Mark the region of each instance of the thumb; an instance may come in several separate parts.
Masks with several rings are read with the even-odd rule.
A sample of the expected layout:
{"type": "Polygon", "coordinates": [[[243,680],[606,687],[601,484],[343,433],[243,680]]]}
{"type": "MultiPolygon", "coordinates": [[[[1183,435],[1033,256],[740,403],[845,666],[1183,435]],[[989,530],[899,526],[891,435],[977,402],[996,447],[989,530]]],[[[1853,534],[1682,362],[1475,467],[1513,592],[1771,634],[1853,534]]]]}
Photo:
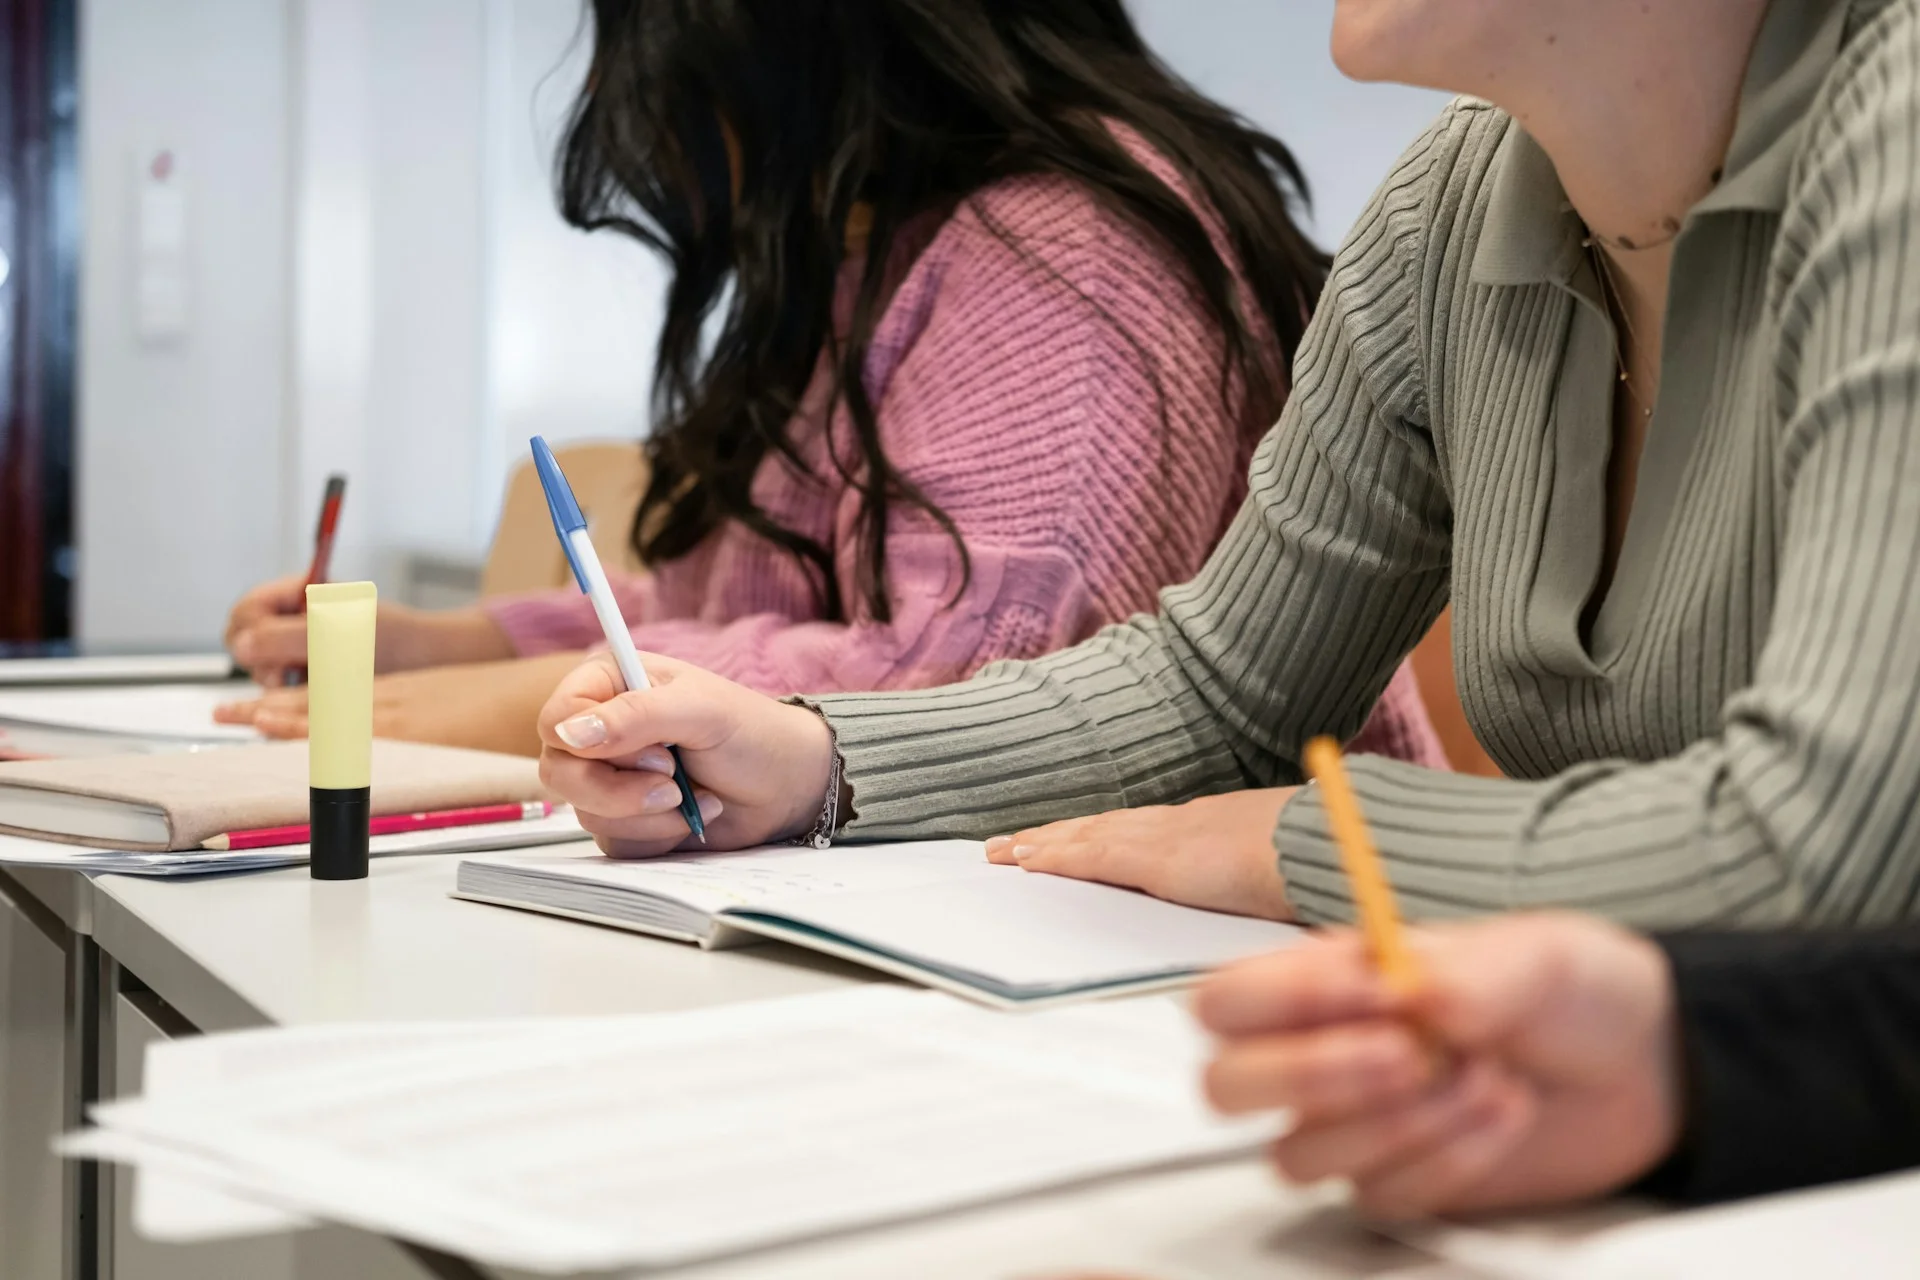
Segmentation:
{"type": "Polygon", "coordinates": [[[694,750],[710,749],[723,743],[738,727],[721,702],[698,682],[682,679],[643,690],[626,692],[556,722],[548,729],[549,744],[586,759],[627,758],[651,746],[678,745],[694,750]]]}

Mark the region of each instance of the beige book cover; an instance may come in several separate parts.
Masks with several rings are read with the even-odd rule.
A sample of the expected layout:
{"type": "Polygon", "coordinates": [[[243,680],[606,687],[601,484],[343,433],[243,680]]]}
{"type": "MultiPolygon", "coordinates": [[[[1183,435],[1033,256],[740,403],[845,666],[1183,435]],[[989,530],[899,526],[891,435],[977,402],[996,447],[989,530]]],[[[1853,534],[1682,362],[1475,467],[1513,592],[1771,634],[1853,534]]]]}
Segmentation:
{"type": "MultiPolygon", "coordinates": [[[[308,821],[308,756],[305,742],[287,742],[187,753],[0,763],[0,832],[59,842],[158,852],[195,849],[215,835],[308,821]]],[[[534,759],[479,751],[378,740],[373,752],[372,805],[375,816],[547,799],[534,759]]]]}

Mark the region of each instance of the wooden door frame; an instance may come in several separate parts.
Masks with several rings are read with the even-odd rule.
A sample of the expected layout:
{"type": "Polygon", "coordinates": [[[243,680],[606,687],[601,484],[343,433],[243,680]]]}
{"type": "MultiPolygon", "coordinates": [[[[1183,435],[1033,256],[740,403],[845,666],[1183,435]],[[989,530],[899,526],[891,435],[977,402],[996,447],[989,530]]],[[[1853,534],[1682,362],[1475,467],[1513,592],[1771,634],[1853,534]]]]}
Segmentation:
{"type": "Polygon", "coordinates": [[[73,487],[79,236],[77,128],[77,0],[9,0],[0,13],[0,157],[0,248],[8,262],[7,278],[0,282],[0,642],[66,640],[72,631],[73,487]]]}

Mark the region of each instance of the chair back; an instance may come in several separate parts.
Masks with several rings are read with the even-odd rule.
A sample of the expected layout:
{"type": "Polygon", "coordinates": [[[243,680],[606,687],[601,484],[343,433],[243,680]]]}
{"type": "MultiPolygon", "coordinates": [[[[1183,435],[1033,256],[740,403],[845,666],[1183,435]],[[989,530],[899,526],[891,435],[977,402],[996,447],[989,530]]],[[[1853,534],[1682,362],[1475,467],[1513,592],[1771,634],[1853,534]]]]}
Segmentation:
{"type": "MultiPolygon", "coordinates": [[[[648,478],[647,462],[639,447],[631,442],[594,441],[567,444],[554,452],[588,520],[590,539],[609,573],[639,573],[642,567],[630,544],[629,532],[648,478]]],[[[538,476],[529,457],[511,474],[496,532],[482,571],[481,594],[491,596],[563,586],[572,582],[565,558],[556,538],[538,476]]]]}

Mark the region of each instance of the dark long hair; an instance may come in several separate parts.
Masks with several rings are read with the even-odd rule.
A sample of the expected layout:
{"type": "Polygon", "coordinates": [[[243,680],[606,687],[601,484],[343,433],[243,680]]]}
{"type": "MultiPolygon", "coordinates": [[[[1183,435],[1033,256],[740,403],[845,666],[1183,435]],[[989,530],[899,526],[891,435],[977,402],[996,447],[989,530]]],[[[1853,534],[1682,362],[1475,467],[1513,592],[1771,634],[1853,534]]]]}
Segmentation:
{"type": "Polygon", "coordinates": [[[1285,393],[1285,374],[1328,262],[1295,224],[1290,208],[1307,200],[1306,182],[1285,146],[1183,84],[1148,51],[1119,0],[592,0],[594,56],[557,161],[562,214],[580,229],[614,228],[658,249],[673,265],[657,359],[650,478],[631,534],[637,553],[653,564],[685,555],[726,521],[737,521],[809,565],[828,617],[847,618],[829,547],[775,520],[752,499],[754,473],[771,451],[803,466],[788,425],[824,356],[835,374],[833,407],[846,406],[858,457],[834,461],[859,493],[857,587],[870,617],[888,620],[886,525],[896,506],[917,507],[959,540],[954,524],[889,461],[861,372],[884,303],[885,272],[904,224],[1014,174],[1064,175],[1164,242],[1184,264],[1225,336],[1229,374],[1239,375],[1250,420],[1269,422],[1285,393]],[[1112,124],[1126,125],[1172,163],[1219,217],[1254,295],[1244,300],[1198,215],[1115,140],[1112,124]],[[855,207],[871,211],[865,265],[848,331],[835,334],[832,303],[855,207]]]}

